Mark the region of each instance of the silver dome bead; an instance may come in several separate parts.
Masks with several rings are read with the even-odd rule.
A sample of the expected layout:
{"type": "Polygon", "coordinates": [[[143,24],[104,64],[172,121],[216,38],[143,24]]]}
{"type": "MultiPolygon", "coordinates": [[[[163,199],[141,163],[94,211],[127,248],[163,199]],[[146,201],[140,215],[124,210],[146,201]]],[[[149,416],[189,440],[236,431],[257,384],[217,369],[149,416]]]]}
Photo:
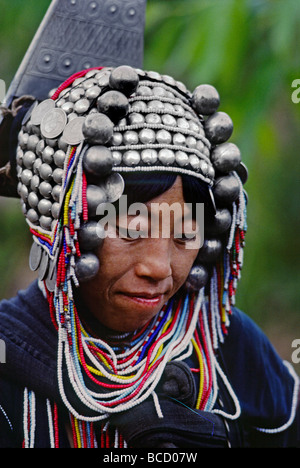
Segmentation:
{"type": "Polygon", "coordinates": [[[43,199],[39,201],[38,206],[38,210],[41,215],[47,216],[51,215],[51,212],[52,204],[49,200],[45,199],[43,199]]]}
{"type": "Polygon", "coordinates": [[[74,81],[72,85],[73,87],[74,88],[80,85],[85,79],[85,77],[81,77],[79,78],[78,78],[74,81]]]}
{"type": "Polygon", "coordinates": [[[74,103],[69,101],[65,102],[61,107],[63,111],[64,110],[68,116],[70,114],[74,111],[74,103]]]}
{"type": "Polygon", "coordinates": [[[57,220],[59,217],[60,208],[60,204],[57,202],[53,203],[53,204],[51,208],[51,213],[54,219],[57,220]]]}
{"type": "Polygon", "coordinates": [[[164,111],[167,115],[168,113],[173,114],[171,113],[175,112],[175,108],[174,107],[171,103],[167,102],[165,102],[164,105],[164,111]]]}
{"type": "Polygon", "coordinates": [[[217,239],[205,239],[203,245],[199,251],[197,258],[197,260],[201,262],[208,263],[214,262],[218,259],[222,252],[222,244],[221,240],[217,239]]]}
{"type": "Polygon", "coordinates": [[[144,116],[142,114],[135,112],[134,112],[129,115],[129,123],[132,125],[139,124],[143,124],[145,120],[144,116]]]}
{"type": "Polygon", "coordinates": [[[22,150],[19,146],[17,150],[16,159],[17,165],[22,166],[24,154],[23,150],[22,150]]]}
{"type": "Polygon", "coordinates": [[[200,169],[200,161],[198,157],[195,155],[193,154],[189,156],[189,163],[194,170],[199,171],[200,169]]]}
{"type": "Polygon", "coordinates": [[[212,220],[208,219],[209,220],[205,220],[205,231],[211,235],[217,235],[222,234],[228,230],[229,230],[230,226],[231,226],[232,218],[230,211],[226,208],[221,208],[217,209],[214,217],[212,220]]]}
{"type": "Polygon", "coordinates": [[[82,87],[78,87],[71,90],[69,97],[69,101],[70,101],[73,103],[75,103],[81,99],[85,95],[85,91],[82,87]]]}
{"type": "Polygon", "coordinates": [[[64,141],[63,137],[60,137],[58,141],[58,148],[66,153],[68,149],[68,143],[64,141]]]}
{"type": "Polygon", "coordinates": [[[92,184],[87,186],[87,190],[86,194],[88,206],[89,216],[93,217],[97,214],[97,210],[99,205],[106,202],[107,200],[107,196],[105,192],[101,187],[92,184]]]}
{"type": "Polygon", "coordinates": [[[175,117],[173,115],[169,114],[166,114],[161,117],[163,124],[164,124],[168,126],[176,126],[177,122],[175,117]]]}
{"type": "Polygon", "coordinates": [[[123,140],[125,145],[134,145],[138,144],[139,140],[139,138],[137,132],[129,130],[125,132],[123,136],[123,140]]]}
{"type": "Polygon", "coordinates": [[[44,140],[43,139],[39,141],[36,147],[35,151],[38,156],[41,157],[46,145],[44,140]]]}
{"type": "Polygon", "coordinates": [[[34,163],[36,159],[35,153],[34,155],[33,151],[28,151],[24,154],[23,158],[23,162],[24,166],[28,169],[32,169],[34,163]]]}
{"type": "Polygon", "coordinates": [[[103,114],[98,113],[92,114],[86,117],[82,127],[82,131],[85,138],[91,143],[96,144],[101,144],[99,145],[105,144],[112,138],[113,134],[113,124],[109,117],[103,114]]]}
{"type": "Polygon", "coordinates": [[[78,114],[83,114],[87,112],[89,108],[90,104],[89,100],[85,98],[83,98],[76,102],[74,106],[74,111],[78,114]]]}
{"type": "Polygon", "coordinates": [[[84,155],[83,160],[83,167],[86,172],[91,175],[97,177],[104,177],[111,173],[113,165],[113,161],[112,156],[110,149],[105,146],[92,146],[88,149],[84,155]]]}
{"type": "Polygon", "coordinates": [[[40,140],[38,136],[36,135],[30,135],[27,142],[27,149],[34,152],[36,149],[36,147],[40,140]]]}
{"type": "Polygon", "coordinates": [[[78,233],[78,237],[80,248],[84,251],[88,251],[93,250],[99,247],[103,242],[105,232],[101,224],[96,221],[88,221],[87,223],[83,224],[78,233]]]}
{"type": "Polygon", "coordinates": [[[48,164],[44,163],[40,166],[39,171],[39,173],[42,179],[48,181],[52,179],[52,174],[53,172],[51,166],[48,164]]]}
{"type": "Polygon", "coordinates": [[[158,154],[158,157],[160,161],[162,164],[167,166],[173,164],[175,160],[175,155],[173,151],[169,149],[161,149],[158,154]]]}
{"type": "Polygon", "coordinates": [[[196,149],[199,151],[203,153],[204,149],[204,145],[205,146],[203,142],[200,140],[198,140],[196,144],[196,149]]]}
{"type": "Polygon", "coordinates": [[[114,166],[119,166],[121,164],[122,160],[122,153],[119,151],[112,151],[112,155],[113,161],[114,166]]]}
{"type": "Polygon", "coordinates": [[[156,163],[158,159],[158,154],[156,150],[154,149],[146,149],[142,151],[141,156],[143,163],[147,164],[152,165],[156,163]]]}
{"type": "Polygon", "coordinates": [[[30,187],[32,191],[37,191],[39,187],[40,183],[40,179],[38,175],[33,175],[33,176],[30,183],[30,187]]]}
{"type": "Polygon", "coordinates": [[[235,144],[227,142],[220,145],[216,147],[213,151],[211,155],[211,160],[216,170],[220,172],[225,173],[235,170],[241,161],[241,154],[239,148],[235,144]]]}
{"type": "Polygon", "coordinates": [[[22,184],[19,190],[19,194],[24,202],[27,202],[28,196],[28,189],[26,185],[22,184]]]}
{"type": "Polygon", "coordinates": [[[27,149],[27,144],[29,136],[28,133],[24,133],[24,132],[19,134],[19,144],[22,149],[27,149]]]}
{"type": "Polygon", "coordinates": [[[99,259],[94,254],[90,253],[83,253],[76,262],[75,267],[75,273],[77,278],[80,283],[86,282],[92,279],[96,276],[99,269],[100,264],[99,263],[99,259]]]}
{"type": "Polygon", "coordinates": [[[180,133],[175,133],[173,136],[173,143],[174,145],[183,146],[185,145],[186,139],[184,135],[180,133]]]}
{"type": "Polygon", "coordinates": [[[164,109],[164,103],[163,103],[160,101],[155,99],[151,101],[149,101],[148,105],[148,109],[150,109],[154,111],[156,110],[160,110],[164,109]]]}
{"type": "Polygon", "coordinates": [[[142,101],[136,101],[132,103],[132,111],[139,113],[140,112],[145,112],[147,110],[147,106],[146,102],[142,101]]]}
{"type": "Polygon", "coordinates": [[[53,221],[52,217],[42,215],[39,219],[40,225],[41,227],[47,231],[50,231],[52,226],[52,221],[53,221]]]}
{"type": "Polygon", "coordinates": [[[190,130],[191,130],[196,133],[198,133],[200,129],[200,123],[199,125],[195,122],[192,120],[189,121],[189,126],[190,130]]]}
{"type": "Polygon", "coordinates": [[[84,80],[82,83],[82,87],[86,90],[90,89],[91,88],[96,85],[97,81],[97,80],[93,78],[91,78],[84,80]]]}
{"type": "Polygon", "coordinates": [[[200,160],[200,169],[203,175],[208,175],[208,172],[209,166],[207,162],[203,160],[200,160]]]}
{"type": "Polygon", "coordinates": [[[159,130],[156,134],[156,139],[158,143],[165,145],[170,144],[172,140],[172,136],[171,136],[170,132],[167,131],[163,129],[161,130],[159,130]]]}
{"type": "Polygon", "coordinates": [[[148,73],[147,71],[147,76],[152,79],[155,80],[160,81],[162,80],[161,75],[157,72],[153,71],[149,71],[148,73]]]}
{"type": "Polygon", "coordinates": [[[37,207],[39,202],[39,198],[36,193],[32,191],[32,192],[29,193],[28,198],[28,203],[32,209],[37,207]]]}
{"type": "Polygon", "coordinates": [[[139,138],[142,144],[150,144],[155,142],[156,137],[155,132],[151,129],[144,128],[146,129],[142,129],[139,134],[139,138]]]}
{"type": "Polygon", "coordinates": [[[86,98],[92,100],[98,98],[101,92],[101,88],[95,84],[88,89],[87,90],[85,94],[86,98]]]}
{"type": "Polygon", "coordinates": [[[234,202],[238,198],[240,190],[240,186],[238,181],[235,176],[231,175],[225,175],[217,178],[214,185],[213,192],[216,200],[221,204],[230,204],[234,202]]]}
{"type": "Polygon", "coordinates": [[[177,126],[182,129],[188,129],[190,128],[189,123],[185,118],[178,118],[177,121],[177,126]]]}
{"type": "Polygon", "coordinates": [[[208,139],[214,144],[219,144],[224,142],[229,139],[232,134],[233,130],[233,124],[231,119],[226,113],[222,112],[216,112],[207,119],[205,123],[205,132],[208,139]]]}
{"type": "Polygon", "coordinates": [[[58,139],[55,139],[47,138],[45,141],[48,146],[52,148],[52,149],[56,147],[58,143],[58,139]]]}
{"type": "Polygon", "coordinates": [[[198,291],[207,284],[207,283],[209,276],[207,269],[202,265],[196,265],[192,267],[192,268],[186,281],[186,286],[187,290],[195,292],[198,291]]]}
{"type": "Polygon", "coordinates": [[[22,172],[21,177],[21,182],[27,186],[29,186],[31,179],[33,175],[32,171],[28,169],[26,169],[22,172]]]}
{"type": "Polygon", "coordinates": [[[62,184],[64,172],[63,169],[59,168],[56,168],[53,172],[53,176],[52,174],[53,179],[56,184],[60,185],[62,184]]]}
{"type": "Polygon", "coordinates": [[[60,200],[60,195],[62,191],[62,187],[58,185],[55,185],[53,188],[51,193],[53,198],[56,202],[59,202],[60,200]]]}
{"type": "Polygon", "coordinates": [[[175,104],[174,107],[175,113],[176,111],[177,116],[182,117],[185,115],[185,111],[184,109],[181,105],[177,104],[175,104]]]}
{"type": "Polygon", "coordinates": [[[177,151],[175,154],[175,159],[177,164],[181,167],[187,166],[189,162],[189,158],[187,154],[188,153],[186,153],[182,151],[177,151]]]}
{"type": "Polygon", "coordinates": [[[62,150],[58,150],[54,153],[53,158],[53,159],[57,167],[62,169],[64,168],[64,164],[66,156],[65,152],[62,150]]]}
{"type": "Polygon", "coordinates": [[[150,113],[146,115],[145,119],[146,123],[151,124],[160,124],[161,122],[161,118],[159,114],[154,113],[150,113]]]}
{"type": "Polygon", "coordinates": [[[138,151],[130,150],[126,152],[125,152],[123,156],[123,161],[125,165],[130,166],[134,166],[138,164],[139,164],[140,160],[141,159],[140,154],[138,151]]]}
{"type": "Polygon", "coordinates": [[[51,164],[53,162],[53,158],[54,152],[55,152],[53,148],[49,146],[46,146],[42,153],[42,158],[43,162],[47,164],[51,164]]]}
{"type": "Polygon", "coordinates": [[[208,166],[208,170],[207,175],[210,179],[214,179],[215,175],[215,171],[213,167],[212,166],[208,166]]]}
{"type": "Polygon", "coordinates": [[[220,103],[220,99],[218,91],[211,85],[204,84],[198,86],[194,91],[192,97],[191,104],[195,111],[199,114],[209,115],[215,113],[220,103]]]}
{"type": "Polygon", "coordinates": [[[51,198],[52,190],[52,185],[48,182],[44,181],[40,183],[39,188],[39,192],[43,197],[47,199],[51,198]]]}
{"type": "Polygon", "coordinates": [[[192,148],[196,148],[197,142],[196,138],[192,136],[187,136],[186,139],[186,143],[187,147],[192,148]]]}
{"type": "Polygon", "coordinates": [[[150,96],[154,93],[152,93],[152,89],[148,86],[142,85],[138,88],[137,93],[138,95],[145,96],[150,96]]]}
{"type": "Polygon", "coordinates": [[[121,145],[123,141],[123,137],[122,133],[118,132],[116,133],[114,133],[112,139],[112,145],[115,146],[119,146],[121,145]]]}
{"type": "Polygon", "coordinates": [[[28,210],[27,215],[26,215],[28,220],[33,224],[37,225],[39,220],[39,216],[38,213],[32,208],[28,210]]]}

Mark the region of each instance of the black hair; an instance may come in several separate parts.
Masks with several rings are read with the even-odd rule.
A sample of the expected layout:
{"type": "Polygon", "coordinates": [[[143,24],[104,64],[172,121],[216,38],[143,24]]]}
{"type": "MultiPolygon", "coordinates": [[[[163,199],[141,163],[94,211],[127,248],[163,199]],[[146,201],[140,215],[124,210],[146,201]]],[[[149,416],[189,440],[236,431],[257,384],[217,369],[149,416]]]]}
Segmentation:
{"type": "MultiPolygon", "coordinates": [[[[127,201],[129,205],[136,202],[145,203],[162,194],[172,187],[179,174],[171,172],[130,172],[126,173],[122,173],[125,183],[125,188],[124,193],[127,197],[127,201]]],[[[208,185],[200,179],[189,175],[180,174],[182,179],[183,195],[185,202],[194,205],[197,203],[205,203],[205,214],[213,216],[214,212],[208,185]]]]}

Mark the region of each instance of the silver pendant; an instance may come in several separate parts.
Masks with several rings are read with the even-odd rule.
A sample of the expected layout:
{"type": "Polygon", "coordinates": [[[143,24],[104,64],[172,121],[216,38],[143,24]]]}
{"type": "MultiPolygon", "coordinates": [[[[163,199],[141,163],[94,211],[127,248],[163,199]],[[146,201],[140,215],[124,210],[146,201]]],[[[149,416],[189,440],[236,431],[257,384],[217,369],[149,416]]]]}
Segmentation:
{"type": "Polygon", "coordinates": [[[29,265],[31,270],[36,272],[39,267],[41,261],[42,255],[42,249],[35,241],[32,245],[30,252],[29,261],[29,265]]]}

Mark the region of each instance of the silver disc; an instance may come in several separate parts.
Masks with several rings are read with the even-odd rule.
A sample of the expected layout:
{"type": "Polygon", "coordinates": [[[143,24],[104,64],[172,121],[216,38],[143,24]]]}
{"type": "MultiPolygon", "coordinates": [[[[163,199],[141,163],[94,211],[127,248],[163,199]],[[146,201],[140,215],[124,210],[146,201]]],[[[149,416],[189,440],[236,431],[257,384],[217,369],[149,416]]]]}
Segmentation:
{"type": "Polygon", "coordinates": [[[31,123],[34,125],[40,125],[44,116],[52,109],[55,107],[55,102],[51,99],[47,99],[39,104],[38,106],[33,109],[31,116],[31,123]]]}
{"type": "Polygon", "coordinates": [[[42,248],[35,242],[34,242],[31,248],[29,259],[29,264],[30,268],[32,271],[36,271],[38,268],[40,264],[42,255],[42,248]]]}
{"type": "Polygon", "coordinates": [[[67,114],[60,108],[54,108],[45,114],[42,120],[41,125],[41,132],[44,138],[50,139],[54,139],[61,135],[64,130],[67,123],[67,114]]]}
{"type": "Polygon", "coordinates": [[[39,268],[39,272],[38,276],[41,281],[43,281],[46,277],[48,271],[49,259],[48,255],[46,251],[42,251],[42,256],[39,268]]]}
{"type": "Polygon", "coordinates": [[[118,173],[114,173],[107,177],[101,186],[105,192],[107,196],[107,202],[112,203],[120,199],[124,191],[125,183],[123,177],[118,173]]]}
{"type": "Polygon", "coordinates": [[[84,134],[83,136],[82,130],[83,124],[85,120],[85,117],[77,117],[70,121],[66,126],[63,133],[63,140],[69,145],[77,145],[81,143],[84,139],[84,134]]]}
{"type": "Polygon", "coordinates": [[[56,266],[55,262],[51,260],[49,265],[48,272],[46,280],[46,284],[47,288],[50,292],[53,292],[55,290],[56,282],[56,266]]]}

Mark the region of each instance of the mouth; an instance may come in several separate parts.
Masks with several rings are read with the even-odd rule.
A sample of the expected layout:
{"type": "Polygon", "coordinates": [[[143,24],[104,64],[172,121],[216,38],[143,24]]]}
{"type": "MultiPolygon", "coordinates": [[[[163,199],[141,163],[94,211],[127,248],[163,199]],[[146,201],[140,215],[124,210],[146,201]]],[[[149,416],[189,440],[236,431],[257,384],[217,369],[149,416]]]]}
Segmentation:
{"type": "Polygon", "coordinates": [[[153,307],[158,306],[161,302],[162,304],[165,294],[166,293],[157,292],[153,293],[145,292],[121,292],[119,294],[129,301],[131,301],[137,304],[147,307],[153,307]]]}

